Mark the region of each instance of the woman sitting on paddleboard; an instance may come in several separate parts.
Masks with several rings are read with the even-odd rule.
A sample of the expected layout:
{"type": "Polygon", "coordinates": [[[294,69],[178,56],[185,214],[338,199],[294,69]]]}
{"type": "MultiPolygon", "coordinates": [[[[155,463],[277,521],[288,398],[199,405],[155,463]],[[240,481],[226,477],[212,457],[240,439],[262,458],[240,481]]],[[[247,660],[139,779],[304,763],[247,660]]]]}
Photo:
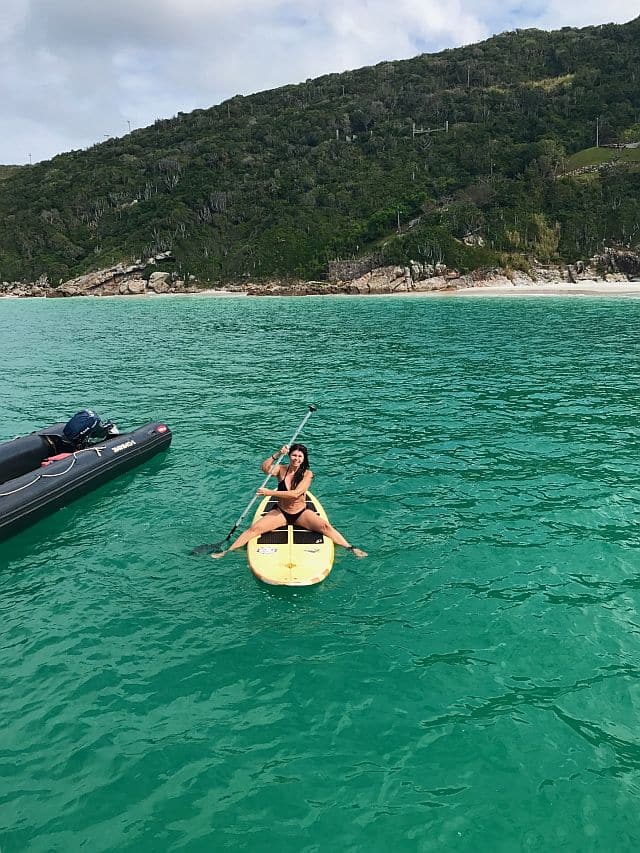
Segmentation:
{"type": "Polygon", "coordinates": [[[263,516],[237,538],[227,551],[211,554],[214,559],[220,558],[229,551],[233,551],[245,545],[249,540],[287,524],[295,524],[300,527],[325,535],[335,543],[348,549],[357,557],[367,557],[366,552],[349,544],[339,531],[312,511],[306,508],[306,493],[311,484],[313,473],[309,468],[308,451],[303,444],[296,443],[289,447],[285,445],[261,464],[262,471],[266,474],[273,473],[278,479],[277,489],[261,488],[257,490],[257,495],[277,497],[278,506],[263,516]],[[289,465],[279,465],[274,469],[274,462],[281,456],[289,453],[289,465]]]}

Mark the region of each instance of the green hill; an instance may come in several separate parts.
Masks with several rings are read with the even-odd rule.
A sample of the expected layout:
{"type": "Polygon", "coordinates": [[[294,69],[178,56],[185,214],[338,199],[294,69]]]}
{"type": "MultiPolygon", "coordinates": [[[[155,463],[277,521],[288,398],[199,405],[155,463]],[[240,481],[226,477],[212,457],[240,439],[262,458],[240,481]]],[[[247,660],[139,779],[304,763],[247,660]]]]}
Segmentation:
{"type": "Polygon", "coordinates": [[[14,174],[19,170],[26,167],[14,165],[0,165],[0,181],[1,181],[14,174]]]}
{"type": "Polygon", "coordinates": [[[566,174],[567,163],[577,162],[594,143],[597,119],[600,144],[618,141],[635,123],[640,110],[640,18],[626,24],[547,32],[528,30],[506,33],[479,44],[324,77],[246,97],[237,96],[217,106],[164,120],[123,137],[4,174],[0,184],[0,280],[34,280],[44,273],[54,282],[123,260],[171,250],[179,273],[213,281],[274,277],[322,278],[331,260],[356,258],[375,251],[380,261],[441,261],[464,270],[533,255],[542,260],[587,257],[606,244],[638,241],[640,173],[616,168],[598,171],[589,183],[566,174]],[[478,245],[468,246],[462,240],[471,234],[478,245]]]}

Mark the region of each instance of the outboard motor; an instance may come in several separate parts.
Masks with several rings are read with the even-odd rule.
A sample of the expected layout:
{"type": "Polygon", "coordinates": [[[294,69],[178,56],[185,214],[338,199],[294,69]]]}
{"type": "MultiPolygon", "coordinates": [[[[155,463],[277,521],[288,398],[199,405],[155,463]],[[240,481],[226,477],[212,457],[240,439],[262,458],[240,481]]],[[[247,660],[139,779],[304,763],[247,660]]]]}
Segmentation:
{"type": "Polygon", "coordinates": [[[63,443],[69,448],[76,450],[86,447],[91,439],[99,441],[111,436],[120,434],[117,428],[111,421],[103,422],[93,410],[82,410],[73,416],[64,427],[62,434],[63,443]]]}

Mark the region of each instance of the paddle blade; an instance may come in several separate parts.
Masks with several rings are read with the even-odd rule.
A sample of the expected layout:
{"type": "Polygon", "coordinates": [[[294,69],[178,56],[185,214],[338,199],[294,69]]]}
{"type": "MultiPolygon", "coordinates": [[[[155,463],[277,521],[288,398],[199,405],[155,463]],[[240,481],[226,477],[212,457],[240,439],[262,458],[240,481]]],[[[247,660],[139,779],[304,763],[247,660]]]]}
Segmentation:
{"type": "Polygon", "coordinates": [[[219,542],[217,543],[213,543],[203,544],[195,547],[190,551],[191,555],[199,555],[213,553],[220,553],[223,549],[224,542],[219,542]]]}

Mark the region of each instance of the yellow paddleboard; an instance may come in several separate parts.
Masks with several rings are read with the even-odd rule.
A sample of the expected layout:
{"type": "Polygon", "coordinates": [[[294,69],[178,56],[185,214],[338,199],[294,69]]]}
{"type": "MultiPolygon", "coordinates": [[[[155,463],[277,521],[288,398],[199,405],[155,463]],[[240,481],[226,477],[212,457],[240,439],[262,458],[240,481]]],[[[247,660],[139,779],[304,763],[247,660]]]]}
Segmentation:
{"type": "MultiPolygon", "coordinates": [[[[332,569],[334,557],[334,543],[329,539],[322,535],[294,525],[286,525],[249,541],[247,545],[247,556],[250,568],[255,576],[265,583],[274,585],[305,586],[316,584],[325,579],[332,569]]],[[[277,499],[268,496],[261,501],[254,516],[254,522],[277,505],[277,499]]],[[[320,503],[311,493],[307,491],[307,508],[314,510],[323,520],[328,518],[320,503]]]]}

